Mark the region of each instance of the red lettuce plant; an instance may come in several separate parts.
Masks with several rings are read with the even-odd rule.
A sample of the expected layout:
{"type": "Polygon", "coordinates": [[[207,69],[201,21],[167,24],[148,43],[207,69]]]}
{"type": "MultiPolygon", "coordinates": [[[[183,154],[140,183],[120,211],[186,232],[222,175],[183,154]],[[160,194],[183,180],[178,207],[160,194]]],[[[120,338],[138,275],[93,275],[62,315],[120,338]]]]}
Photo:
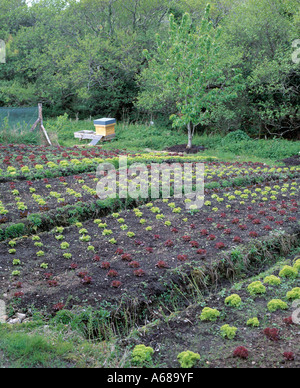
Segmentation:
{"type": "Polygon", "coordinates": [[[216,243],[215,247],[218,249],[224,249],[225,248],[225,244],[223,242],[220,242],[216,243]]]}
{"type": "Polygon", "coordinates": [[[107,275],[107,276],[112,277],[117,277],[119,275],[117,271],[115,270],[110,270],[107,275]]]}
{"type": "Polygon", "coordinates": [[[145,274],[144,270],[140,269],[139,269],[135,271],[134,272],[134,276],[141,277],[145,275],[145,274]]]}
{"type": "Polygon", "coordinates": [[[80,272],[76,275],[80,278],[85,278],[83,277],[87,276],[88,273],[83,271],[80,272]]]}
{"type": "Polygon", "coordinates": [[[64,304],[62,303],[58,303],[53,306],[53,310],[56,312],[60,311],[64,309],[64,304]]]}
{"type": "Polygon", "coordinates": [[[49,279],[48,284],[50,287],[54,287],[58,286],[58,282],[55,280],[50,280],[49,279]]]}
{"type": "Polygon", "coordinates": [[[207,240],[212,241],[216,239],[216,236],[212,234],[210,234],[207,239],[207,240]]]}
{"type": "Polygon", "coordinates": [[[177,258],[179,261],[184,261],[188,260],[188,256],[186,255],[178,255],[177,258]]]}
{"type": "Polygon", "coordinates": [[[242,346],[237,347],[234,351],[233,354],[234,357],[238,357],[242,359],[248,359],[249,355],[249,354],[248,350],[244,347],[242,346]]]}
{"type": "Polygon", "coordinates": [[[140,266],[139,262],[135,261],[131,261],[129,264],[129,267],[134,268],[139,268],[140,266]]]}
{"type": "Polygon", "coordinates": [[[85,285],[91,284],[92,282],[92,278],[89,276],[85,276],[82,280],[81,278],[81,283],[85,285]]]}
{"type": "Polygon", "coordinates": [[[132,255],[130,254],[126,254],[126,253],[122,255],[122,260],[127,261],[129,262],[133,260],[132,255]]]}
{"type": "Polygon", "coordinates": [[[115,280],[115,281],[112,282],[111,285],[113,288],[120,288],[122,284],[120,281],[115,280]]]}
{"type": "Polygon", "coordinates": [[[292,316],[288,317],[284,319],[284,323],[288,325],[293,325],[294,323],[292,316]]]}
{"type": "Polygon", "coordinates": [[[283,355],[287,362],[288,361],[294,361],[295,357],[293,352],[285,352],[283,355]]]}
{"type": "Polygon", "coordinates": [[[275,328],[266,328],[264,331],[264,335],[269,339],[272,341],[276,342],[279,341],[280,337],[279,336],[279,330],[275,328]]]}
{"type": "Polygon", "coordinates": [[[168,240],[165,242],[165,246],[168,247],[173,247],[174,246],[174,242],[172,240],[168,240]]]}
{"type": "Polygon", "coordinates": [[[24,293],[20,291],[15,293],[14,292],[14,297],[19,298],[25,295],[24,294],[24,293]]]}
{"type": "Polygon", "coordinates": [[[235,236],[233,240],[234,243],[241,243],[242,241],[241,237],[237,236],[235,236]]]}
{"type": "Polygon", "coordinates": [[[160,261],[156,264],[156,268],[157,267],[161,269],[167,268],[168,266],[166,262],[164,261],[160,261]]]}

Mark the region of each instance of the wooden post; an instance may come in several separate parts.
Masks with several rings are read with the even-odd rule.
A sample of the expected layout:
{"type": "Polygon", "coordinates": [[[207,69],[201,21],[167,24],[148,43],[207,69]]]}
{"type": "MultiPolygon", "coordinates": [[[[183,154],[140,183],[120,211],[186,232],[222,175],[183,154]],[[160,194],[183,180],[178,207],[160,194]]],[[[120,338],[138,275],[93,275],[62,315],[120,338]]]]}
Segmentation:
{"type": "Polygon", "coordinates": [[[42,105],[40,102],[38,105],[38,118],[36,122],[34,124],[30,130],[30,132],[33,132],[38,124],[40,124],[40,129],[43,133],[49,145],[53,145],[52,144],[45,128],[43,124],[42,106],[42,105]]]}

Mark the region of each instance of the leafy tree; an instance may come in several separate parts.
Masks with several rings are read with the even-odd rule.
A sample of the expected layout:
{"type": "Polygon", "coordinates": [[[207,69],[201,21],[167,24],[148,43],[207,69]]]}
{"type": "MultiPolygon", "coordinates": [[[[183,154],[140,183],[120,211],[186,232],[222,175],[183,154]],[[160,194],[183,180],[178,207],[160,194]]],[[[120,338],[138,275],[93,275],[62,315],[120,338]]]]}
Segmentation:
{"type": "Polygon", "coordinates": [[[239,72],[235,69],[224,70],[220,65],[220,29],[214,27],[209,18],[210,7],[208,6],[199,26],[194,25],[189,14],[185,13],[180,24],[176,23],[173,15],[170,16],[170,22],[169,35],[167,41],[163,41],[157,34],[157,52],[151,56],[147,50],[143,51],[150,65],[143,72],[139,81],[146,86],[139,96],[138,105],[149,110],[171,101],[171,105],[176,105],[177,112],[173,112],[170,118],[173,123],[173,127],[187,127],[188,141],[187,148],[191,148],[196,126],[209,124],[213,119],[215,110],[221,106],[226,111],[226,103],[237,96],[236,92],[240,87],[239,83],[240,77],[239,72]]]}
{"type": "MultiPolygon", "coordinates": [[[[223,23],[223,46],[227,48],[224,53],[226,60],[234,66],[238,66],[243,74],[245,88],[243,92],[239,94],[239,99],[235,101],[235,109],[238,120],[235,124],[236,128],[248,131],[252,129],[252,135],[284,136],[299,131],[300,118],[299,113],[299,65],[294,64],[292,60],[292,42],[299,37],[297,27],[297,15],[299,15],[299,0],[262,0],[258,2],[254,0],[247,0],[238,5],[233,13],[227,16],[223,23]]],[[[220,123],[220,127],[224,126],[220,123]]]]}

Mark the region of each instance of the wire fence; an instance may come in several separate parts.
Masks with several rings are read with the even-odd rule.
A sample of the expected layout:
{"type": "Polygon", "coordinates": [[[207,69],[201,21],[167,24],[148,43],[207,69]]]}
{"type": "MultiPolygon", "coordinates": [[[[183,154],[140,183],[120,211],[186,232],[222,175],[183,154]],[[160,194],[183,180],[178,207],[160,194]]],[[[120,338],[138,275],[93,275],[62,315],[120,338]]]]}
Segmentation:
{"type": "Polygon", "coordinates": [[[20,108],[5,108],[0,108],[0,142],[12,142],[19,141],[23,140],[27,142],[31,140],[35,144],[37,140],[37,129],[32,133],[29,131],[37,119],[38,117],[38,107],[20,108]]]}

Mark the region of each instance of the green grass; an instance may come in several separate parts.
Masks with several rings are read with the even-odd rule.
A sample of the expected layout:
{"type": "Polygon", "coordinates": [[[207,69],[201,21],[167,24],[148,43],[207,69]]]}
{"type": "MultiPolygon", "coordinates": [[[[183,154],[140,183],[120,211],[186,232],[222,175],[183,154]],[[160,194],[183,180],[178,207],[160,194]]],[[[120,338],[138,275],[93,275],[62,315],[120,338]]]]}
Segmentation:
{"type": "MultiPolygon", "coordinates": [[[[273,165],[279,160],[298,154],[300,151],[300,142],[279,139],[273,140],[259,140],[241,141],[237,143],[231,142],[224,142],[224,137],[220,134],[196,134],[193,140],[193,144],[199,146],[203,146],[208,149],[200,154],[209,156],[213,156],[225,161],[244,161],[261,162],[273,165]]],[[[108,150],[121,149],[136,152],[143,152],[151,150],[160,151],[170,146],[187,143],[187,136],[184,130],[167,129],[161,127],[138,124],[117,123],[116,128],[116,139],[110,142],[103,143],[103,148],[108,150]]],[[[84,130],[94,130],[93,120],[78,121],[70,120],[66,117],[61,117],[54,120],[48,120],[45,124],[54,142],[64,146],[85,145],[90,141],[80,141],[74,138],[74,132],[84,130]]]]}
{"type": "Polygon", "coordinates": [[[74,368],[129,367],[130,352],[120,349],[113,338],[109,341],[98,341],[86,340],[79,331],[72,329],[67,325],[56,325],[50,322],[36,321],[14,325],[0,324],[0,368],[74,368]]]}
{"type": "Polygon", "coordinates": [[[0,143],[5,144],[33,144],[35,145],[40,144],[40,137],[38,133],[30,133],[27,129],[27,131],[22,132],[15,130],[10,130],[4,129],[6,130],[0,130],[0,143]]]}
{"type": "MultiPolygon", "coordinates": [[[[214,133],[196,134],[193,140],[193,144],[197,146],[203,146],[208,149],[200,154],[208,156],[214,156],[221,160],[230,162],[239,161],[244,161],[261,162],[273,165],[280,160],[300,153],[300,142],[280,139],[272,140],[247,140],[236,142],[228,142],[224,141],[224,136],[214,131],[214,133]]],[[[151,126],[143,124],[130,124],[122,122],[116,124],[116,139],[110,142],[103,142],[103,148],[107,150],[122,149],[135,152],[161,151],[170,146],[187,143],[187,133],[183,130],[178,130],[156,126],[151,126]]],[[[69,146],[80,145],[88,145],[90,140],[80,141],[74,138],[74,133],[78,131],[87,130],[94,130],[93,119],[85,120],[72,120],[67,115],[45,120],[44,124],[51,138],[53,145],[69,146]]],[[[23,143],[40,144],[42,136],[37,133],[31,134],[25,133],[3,132],[0,132],[0,143],[23,143]]]]}
{"type": "Polygon", "coordinates": [[[18,327],[10,327],[6,325],[0,325],[0,356],[2,352],[2,359],[0,358],[0,367],[8,365],[8,366],[16,368],[21,367],[65,367],[63,366],[70,367],[73,363],[65,361],[67,357],[73,349],[73,345],[67,342],[60,342],[52,343],[42,336],[34,333],[29,334],[20,330],[18,327]]]}

